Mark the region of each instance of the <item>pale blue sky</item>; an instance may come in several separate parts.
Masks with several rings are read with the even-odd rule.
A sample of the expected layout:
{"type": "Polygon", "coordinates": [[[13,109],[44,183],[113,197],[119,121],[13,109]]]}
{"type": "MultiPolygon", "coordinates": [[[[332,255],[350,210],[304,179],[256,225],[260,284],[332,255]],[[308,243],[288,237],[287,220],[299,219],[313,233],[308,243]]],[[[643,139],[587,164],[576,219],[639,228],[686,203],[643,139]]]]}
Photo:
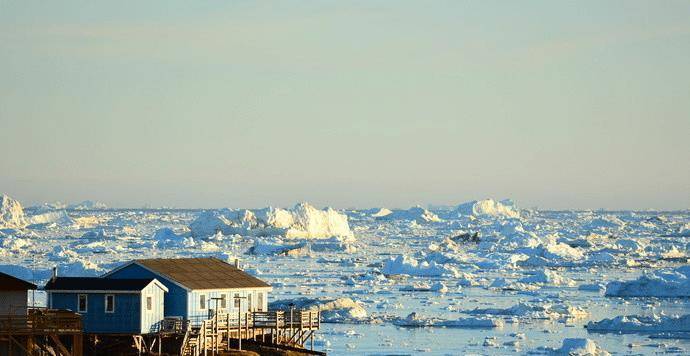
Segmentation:
{"type": "Polygon", "coordinates": [[[690,208],[690,1],[273,1],[58,1],[0,1],[0,190],[29,204],[45,201],[101,200],[113,206],[244,207],[291,204],[299,200],[338,207],[407,206],[418,203],[450,204],[486,197],[513,197],[522,205],[549,208],[690,208]]]}

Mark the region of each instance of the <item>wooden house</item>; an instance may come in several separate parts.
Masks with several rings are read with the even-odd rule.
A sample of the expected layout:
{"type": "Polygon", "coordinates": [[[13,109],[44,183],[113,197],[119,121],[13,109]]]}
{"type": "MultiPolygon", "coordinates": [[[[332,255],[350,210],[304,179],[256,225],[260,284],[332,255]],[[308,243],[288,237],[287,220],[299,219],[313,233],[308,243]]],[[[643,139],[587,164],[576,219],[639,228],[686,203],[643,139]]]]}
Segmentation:
{"type": "Polygon", "coordinates": [[[192,325],[197,325],[210,316],[214,310],[227,313],[234,313],[252,311],[268,311],[268,294],[272,289],[269,284],[241,270],[238,265],[234,266],[216,258],[149,259],[135,260],[118,267],[102,277],[109,279],[156,278],[170,290],[165,297],[165,317],[178,317],[192,321],[192,325]]]}
{"type": "Polygon", "coordinates": [[[0,272],[0,315],[26,315],[27,313],[29,295],[28,290],[33,291],[37,289],[37,286],[31,283],[4,273],[0,272]]]}
{"type": "Polygon", "coordinates": [[[78,313],[82,316],[83,328],[85,333],[128,334],[145,334],[157,332],[161,322],[164,318],[164,295],[169,289],[155,278],[125,279],[109,279],[86,277],[54,277],[45,286],[48,298],[47,302],[49,308],[71,310],[78,313]]]}

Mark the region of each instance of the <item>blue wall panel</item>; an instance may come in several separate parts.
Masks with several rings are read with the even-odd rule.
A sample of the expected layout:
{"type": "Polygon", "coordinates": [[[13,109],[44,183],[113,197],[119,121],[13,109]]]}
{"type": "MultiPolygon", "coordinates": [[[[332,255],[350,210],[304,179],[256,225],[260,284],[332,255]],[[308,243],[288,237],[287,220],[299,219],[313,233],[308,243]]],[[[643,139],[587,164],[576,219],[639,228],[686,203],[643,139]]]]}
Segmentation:
{"type": "MultiPolygon", "coordinates": [[[[115,298],[115,313],[105,313],[105,293],[87,293],[88,299],[87,313],[81,313],[85,333],[128,333],[137,334],[141,332],[141,299],[139,294],[114,294],[115,298]]],[[[69,309],[74,311],[78,310],[78,293],[51,293],[50,300],[51,298],[52,308],[61,309],[69,309]]]]}
{"type": "Polygon", "coordinates": [[[106,278],[133,279],[154,278],[158,279],[161,283],[167,287],[169,291],[165,295],[165,299],[164,306],[165,316],[176,316],[187,317],[187,307],[188,303],[187,298],[187,291],[183,288],[162,276],[154,273],[136,264],[132,264],[107,276],[106,278]]]}

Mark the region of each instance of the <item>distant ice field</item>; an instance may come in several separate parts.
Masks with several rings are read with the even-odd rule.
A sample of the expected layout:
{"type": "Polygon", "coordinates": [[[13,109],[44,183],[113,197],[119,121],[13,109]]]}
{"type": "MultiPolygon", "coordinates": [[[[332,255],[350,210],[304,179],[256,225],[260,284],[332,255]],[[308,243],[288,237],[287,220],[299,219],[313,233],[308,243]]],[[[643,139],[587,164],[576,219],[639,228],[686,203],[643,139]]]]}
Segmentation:
{"type": "Polygon", "coordinates": [[[520,210],[511,201],[479,201],[444,210],[430,210],[419,207],[403,210],[376,209],[353,211],[322,210],[300,205],[289,209],[209,210],[25,208],[20,218],[15,205],[7,203],[6,221],[16,225],[0,228],[0,270],[43,285],[56,265],[61,275],[99,275],[124,262],[137,258],[215,256],[230,261],[239,258],[244,269],[274,285],[271,302],[294,300],[307,307],[322,307],[327,322],[317,336],[316,348],[334,354],[549,354],[596,346],[595,354],[686,354],[690,353],[690,326],[680,317],[690,314],[690,269],[687,262],[690,243],[690,211],[660,212],[547,211],[520,210]]]}

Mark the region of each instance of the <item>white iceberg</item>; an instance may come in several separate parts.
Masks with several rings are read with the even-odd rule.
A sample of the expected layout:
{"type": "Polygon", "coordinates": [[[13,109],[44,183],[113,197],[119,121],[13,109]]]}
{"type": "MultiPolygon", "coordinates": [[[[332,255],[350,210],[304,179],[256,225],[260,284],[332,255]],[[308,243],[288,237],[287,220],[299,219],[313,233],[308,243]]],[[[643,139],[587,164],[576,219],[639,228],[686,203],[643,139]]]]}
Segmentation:
{"type": "Polygon", "coordinates": [[[478,317],[460,318],[453,320],[447,320],[436,318],[423,317],[415,312],[413,312],[403,318],[396,318],[391,321],[395,325],[405,327],[435,327],[458,328],[502,328],[505,324],[503,320],[499,319],[483,317],[478,317]]]}
{"type": "Polygon", "coordinates": [[[690,314],[680,316],[667,316],[663,315],[641,316],[637,315],[627,316],[620,316],[610,319],[605,319],[595,322],[590,322],[586,325],[587,331],[605,332],[626,333],[649,332],[690,332],[690,314]]]}
{"type": "Polygon", "coordinates": [[[321,313],[322,322],[333,323],[359,323],[369,321],[368,313],[360,304],[350,298],[333,298],[327,297],[311,298],[304,297],[300,298],[280,300],[269,303],[269,310],[282,310],[289,311],[291,306],[297,310],[317,312],[321,313]]]}
{"type": "Polygon", "coordinates": [[[567,338],[562,341],[562,346],[557,349],[552,349],[551,353],[556,355],[579,356],[608,356],[611,354],[600,347],[593,340],[584,338],[567,338]]]}
{"type": "Polygon", "coordinates": [[[378,220],[404,220],[413,221],[419,223],[439,222],[443,220],[435,214],[428,210],[420,206],[416,206],[406,210],[395,210],[389,214],[383,214],[377,217],[378,220]]]}
{"type": "Polygon", "coordinates": [[[101,202],[88,200],[86,200],[79,203],[71,204],[68,207],[68,209],[79,210],[95,210],[108,209],[107,205],[101,202]]]}
{"type": "Polygon", "coordinates": [[[575,282],[568,278],[562,276],[556,272],[546,269],[532,272],[530,276],[524,277],[518,281],[522,283],[537,284],[545,284],[557,286],[574,286],[575,282]]]}
{"type": "Polygon", "coordinates": [[[486,200],[472,201],[461,204],[456,208],[456,212],[461,216],[491,217],[506,218],[519,218],[520,214],[516,207],[514,202],[510,200],[505,200],[498,202],[492,199],[484,199],[486,200]]]}
{"type": "Polygon", "coordinates": [[[24,228],[28,224],[21,204],[16,200],[4,194],[0,198],[0,229],[19,229],[24,228]]]}
{"type": "Polygon", "coordinates": [[[611,297],[690,297],[690,266],[686,265],[677,268],[673,270],[662,270],[644,275],[635,280],[629,281],[614,281],[607,284],[605,295],[611,297]]]}
{"type": "Polygon", "coordinates": [[[250,210],[235,210],[225,209],[218,211],[208,211],[201,214],[189,225],[193,238],[205,238],[220,232],[225,235],[238,234],[256,236],[282,236],[286,238],[329,238],[334,236],[347,237],[354,237],[349,227],[347,215],[342,214],[331,208],[320,210],[306,203],[300,203],[291,209],[269,208],[250,210]]]}
{"type": "Polygon", "coordinates": [[[421,262],[411,257],[400,255],[385,262],[382,269],[382,273],[386,275],[399,275],[422,276],[441,276],[448,275],[455,276],[459,273],[453,267],[440,264],[433,261],[430,262],[422,260],[421,262]]]}
{"type": "Polygon", "coordinates": [[[589,314],[583,309],[578,307],[563,304],[549,303],[536,304],[534,303],[520,303],[507,308],[479,308],[463,311],[464,313],[472,315],[484,315],[507,316],[512,316],[529,319],[576,319],[585,317],[589,314]]]}
{"type": "Polygon", "coordinates": [[[63,210],[59,210],[55,211],[50,211],[32,215],[28,217],[28,225],[42,225],[53,224],[67,226],[73,225],[76,222],[63,210]]]}

